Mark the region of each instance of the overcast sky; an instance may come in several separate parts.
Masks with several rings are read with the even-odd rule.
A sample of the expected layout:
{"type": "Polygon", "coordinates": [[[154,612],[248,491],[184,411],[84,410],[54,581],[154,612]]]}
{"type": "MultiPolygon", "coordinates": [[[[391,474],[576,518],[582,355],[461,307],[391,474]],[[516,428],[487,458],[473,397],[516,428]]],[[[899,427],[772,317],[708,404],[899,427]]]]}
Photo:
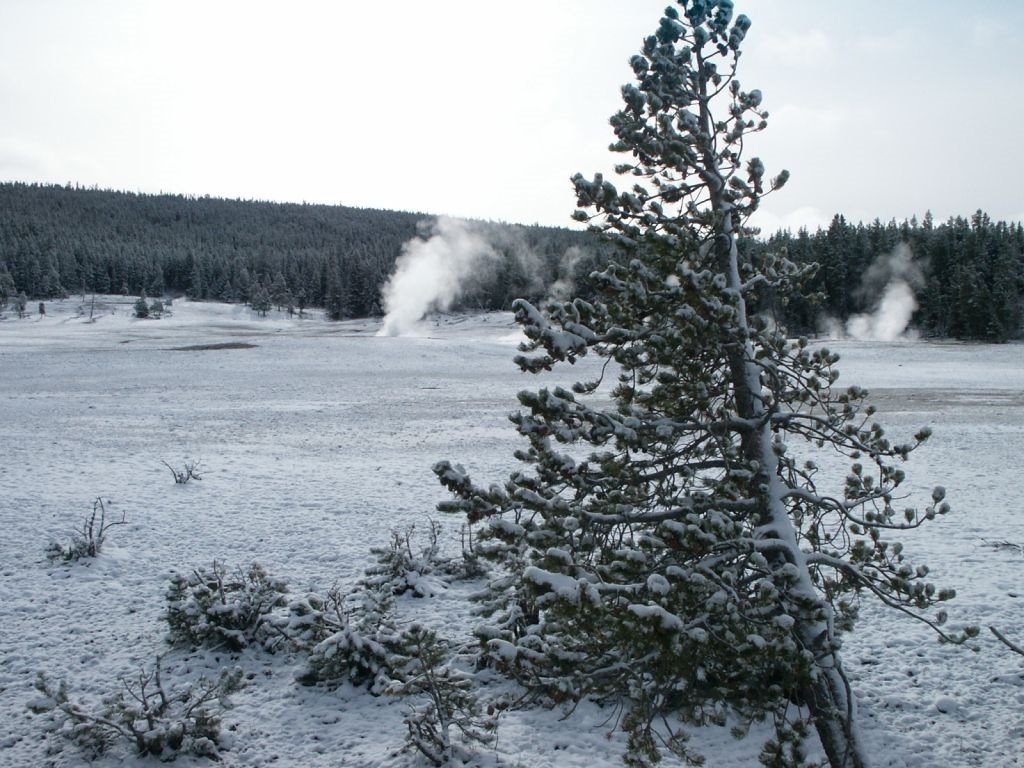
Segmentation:
{"type": "MultiPolygon", "coordinates": [[[[261,2],[257,0],[0,0],[0,181],[69,182],[122,190],[340,204],[568,227],[574,201],[568,178],[574,173],[612,172],[608,117],[619,107],[619,87],[632,78],[627,59],[656,27],[667,0],[398,0],[261,2]]],[[[763,90],[770,127],[751,144],[773,175],[784,167],[793,173],[789,186],[763,203],[762,227],[825,225],[837,211],[852,220],[903,219],[930,209],[938,220],[983,209],[996,219],[1024,220],[1024,93],[1024,4],[1018,0],[736,0],[736,11],[752,17],[739,75],[744,87],[763,90]]]]}

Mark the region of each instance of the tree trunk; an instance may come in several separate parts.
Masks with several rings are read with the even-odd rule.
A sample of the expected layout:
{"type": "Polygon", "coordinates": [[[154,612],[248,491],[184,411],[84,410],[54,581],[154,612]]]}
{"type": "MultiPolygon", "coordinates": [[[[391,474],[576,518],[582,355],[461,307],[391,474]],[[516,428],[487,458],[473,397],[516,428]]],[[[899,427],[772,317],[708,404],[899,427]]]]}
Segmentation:
{"type": "MultiPolygon", "coordinates": [[[[784,542],[786,551],[775,550],[773,568],[791,564],[799,570],[799,580],[792,590],[810,596],[817,595],[810,572],[784,501],[786,490],[778,474],[778,459],[772,447],[772,433],[763,402],[759,396],[762,386],[750,339],[730,350],[728,357],[738,415],[742,418],[761,423],[761,427],[743,436],[746,457],[758,461],[761,472],[754,482],[767,487],[758,527],[768,536],[784,542]]],[[[853,698],[838,655],[831,648],[834,630],[831,620],[801,619],[798,611],[793,631],[803,647],[815,653],[817,675],[798,691],[803,704],[807,706],[831,768],[867,768],[868,762],[854,720],[853,698]]],[[[739,271],[733,208],[713,189],[712,204],[722,215],[717,234],[719,265],[736,297],[737,323],[745,332],[749,326],[739,271]]]]}
{"type": "Polygon", "coordinates": [[[832,655],[832,667],[819,666],[819,674],[816,680],[807,685],[801,692],[801,698],[810,711],[813,721],[831,768],[867,768],[868,762],[856,726],[852,696],[838,658],[832,655]]]}

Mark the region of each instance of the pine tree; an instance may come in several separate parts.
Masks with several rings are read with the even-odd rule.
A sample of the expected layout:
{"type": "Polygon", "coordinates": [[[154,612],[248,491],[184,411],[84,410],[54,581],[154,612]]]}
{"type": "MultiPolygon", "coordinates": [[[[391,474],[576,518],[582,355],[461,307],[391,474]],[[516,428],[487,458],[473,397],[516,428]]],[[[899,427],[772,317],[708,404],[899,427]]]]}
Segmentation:
{"type": "Polygon", "coordinates": [[[206,285],[199,259],[194,257],[186,294],[190,300],[201,300],[206,298],[206,285]]]}
{"type": "Polygon", "coordinates": [[[146,292],[143,290],[134,305],[134,316],[140,319],[144,319],[148,317],[150,313],[150,307],[147,300],[146,292]]]}
{"type": "Polygon", "coordinates": [[[335,321],[344,319],[347,309],[345,300],[344,289],[339,271],[335,263],[331,263],[325,267],[324,305],[328,319],[335,321]]]}
{"type": "Polygon", "coordinates": [[[0,261],[0,309],[1,311],[16,294],[16,287],[13,279],[4,263],[0,261]]]}
{"type": "Polygon", "coordinates": [[[105,263],[97,262],[94,268],[91,285],[94,293],[106,294],[110,292],[111,288],[109,272],[105,263]]]}
{"type": "Polygon", "coordinates": [[[278,310],[283,310],[286,306],[292,302],[292,297],[286,281],[282,273],[279,270],[275,275],[269,288],[269,294],[273,304],[277,306],[278,310]]]}
{"type": "Polygon", "coordinates": [[[272,307],[272,303],[270,295],[266,288],[261,285],[257,285],[253,291],[250,303],[251,308],[261,316],[265,317],[267,313],[272,307]]]}
{"type": "Polygon", "coordinates": [[[765,253],[756,262],[742,259],[736,242],[763,195],[784,185],[786,172],[769,181],[760,159],[742,160],[745,136],[767,127],[760,91],[743,91],[734,74],[749,20],[732,16],[732,2],[679,0],[631,62],[637,83],[623,87],[624,108],[611,119],[618,140],[611,148],[631,157],[616,170],[634,176],[635,186],[623,192],[602,177],[574,179],[582,219],[620,243],[628,258],[591,276],[599,295],[593,302],[578,299],[540,311],[522,299],[513,305],[528,340],[516,362],[526,371],[539,371],[592,354],[605,360],[599,380],[520,394],[523,411],[512,418],[528,445],[515,456],[533,467],[514,472],[504,486],[477,487],[461,467],[440,461],[434,470],[456,498],[439,506],[485,524],[480,551],[502,563],[508,574],[492,582],[483,609],[491,618],[478,632],[488,660],[555,701],[594,695],[627,703],[628,764],[649,765],[664,749],[690,759],[684,728],[666,725],[673,714],[686,723],[772,721],[776,734],[761,751],[765,766],[800,765],[809,726],[815,727],[832,768],[860,768],[868,763],[854,720],[854,704],[840,658],[841,632],[853,627],[859,595],[869,594],[934,626],[939,633],[945,616],[919,613],[954,594],[926,583],[927,567],[907,564],[900,545],[888,538],[949,511],[940,487],[925,510],[894,509],[895,492],[905,479],[899,465],[928,435],[926,429],[904,444],[889,441],[859,387],[837,390],[836,354],[787,339],[781,330],[749,311],[764,291],[789,296],[809,272],[765,253]],[[825,448],[852,461],[844,486],[836,494],[826,489],[814,457],[825,448]]]}
{"type": "Polygon", "coordinates": [[[150,266],[150,275],[146,289],[149,294],[157,297],[162,296],[165,291],[165,283],[162,269],[158,266],[150,266]]]}

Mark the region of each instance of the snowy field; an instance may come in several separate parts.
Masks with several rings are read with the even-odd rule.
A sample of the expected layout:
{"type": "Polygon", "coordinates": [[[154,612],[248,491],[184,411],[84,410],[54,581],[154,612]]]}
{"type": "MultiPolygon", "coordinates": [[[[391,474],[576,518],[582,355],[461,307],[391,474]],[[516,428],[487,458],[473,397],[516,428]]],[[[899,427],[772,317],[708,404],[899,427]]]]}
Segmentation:
{"type": "MultiPolygon", "coordinates": [[[[131,318],[131,300],[107,300],[90,323],[75,300],[46,303],[47,315],[0,321],[0,767],[75,766],[85,762],[72,746],[54,754],[41,717],[27,711],[37,671],[67,681],[73,695],[96,701],[168,649],[161,615],[169,574],[222,560],[233,566],[258,561],[297,593],[353,585],[395,528],[426,527],[443,492],[429,469],[440,458],[461,462],[478,481],[501,481],[513,467],[518,438],[506,419],[519,389],[539,384],[512,364],[517,333],[509,315],[449,316],[425,324],[419,337],[377,338],[378,323],[254,317],[246,307],[176,301],[171,315],[155,321],[131,318]],[[128,525],[113,528],[108,547],[98,559],[66,566],[46,560],[46,545],[81,524],[98,496],[128,525]],[[176,486],[166,466],[200,460],[203,480],[176,486]],[[235,348],[179,349],[233,343],[235,348]]],[[[1024,657],[1012,654],[987,631],[990,624],[1024,645],[1024,556],[998,543],[1024,543],[1024,345],[833,342],[843,357],[841,383],[868,386],[892,435],[904,437],[929,424],[936,434],[908,465],[911,486],[923,506],[933,485],[945,485],[954,513],[903,539],[910,557],[929,564],[936,583],[958,589],[950,625],[979,624],[984,629],[971,650],[940,645],[927,628],[899,615],[868,608],[843,650],[859,698],[862,726],[878,767],[1024,765],[1024,657]]],[[[290,768],[427,766],[418,753],[403,751],[405,702],[344,686],[332,692],[295,683],[296,657],[250,649],[233,659],[222,653],[168,653],[176,669],[242,665],[249,681],[223,719],[230,743],[222,764],[290,768]]],[[[619,765],[624,743],[610,732],[614,714],[586,702],[571,713],[531,710],[501,714],[496,746],[477,750],[476,766],[600,768],[619,765]]],[[[451,637],[468,631],[466,584],[455,583],[435,597],[399,602],[399,616],[421,619],[451,637]]],[[[720,729],[707,729],[694,738],[712,768],[755,766],[758,743],[736,743],[720,729]]],[[[96,766],[153,764],[120,745],[96,766]]],[[[461,520],[441,518],[455,547],[461,520]]],[[[576,377],[568,367],[553,379],[568,384],[576,377]]]]}

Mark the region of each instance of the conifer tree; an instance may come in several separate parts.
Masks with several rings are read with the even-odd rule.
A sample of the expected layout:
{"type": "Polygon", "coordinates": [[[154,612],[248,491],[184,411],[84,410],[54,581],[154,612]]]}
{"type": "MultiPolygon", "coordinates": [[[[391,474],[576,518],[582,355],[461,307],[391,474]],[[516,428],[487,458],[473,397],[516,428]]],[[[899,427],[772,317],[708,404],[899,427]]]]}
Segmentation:
{"type": "Polygon", "coordinates": [[[335,321],[341,320],[345,317],[346,311],[344,289],[339,271],[336,264],[330,263],[326,268],[324,294],[324,304],[328,319],[335,321]]]}
{"type": "Polygon", "coordinates": [[[4,263],[0,261],[0,311],[5,307],[10,299],[15,296],[16,289],[14,281],[4,263]]]}
{"type": "Polygon", "coordinates": [[[147,318],[150,313],[150,309],[145,290],[143,290],[134,305],[134,316],[141,319],[147,318]]]}
{"type": "Polygon", "coordinates": [[[259,285],[253,290],[250,302],[250,307],[261,316],[265,317],[267,313],[272,307],[272,302],[268,290],[261,285],[259,285]]]}
{"type": "Polygon", "coordinates": [[[801,765],[805,758],[805,737],[813,725],[832,768],[859,768],[869,763],[854,722],[854,699],[840,661],[841,632],[852,627],[861,595],[873,596],[940,629],[945,615],[923,612],[954,594],[926,583],[927,567],[910,565],[892,536],[949,511],[940,487],[923,510],[895,508],[903,459],[929,435],[925,429],[908,442],[890,442],[860,388],[837,389],[836,354],[789,339],[780,330],[749,310],[764,291],[785,299],[808,273],[780,257],[741,258],[736,242],[763,195],[784,185],[786,172],[770,180],[760,159],[743,159],[745,137],[767,126],[760,91],[742,89],[735,71],[750,20],[733,14],[729,0],[677,0],[631,62],[636,82],[622,88],[624,107],[610,119],[617,138],[611,149],[628,157],[616,170],[633,176],[633,187],[623,192],[601,176],[573,178],[580,208],[575,215],[620,243],[627,257],[590,277],[599,297],[553,305],[544,313],[522,299],[513,305],[528,340],[516,363],[535,373],[592,354],[605,360],[599,380],[519,394],[523,410],[512,418],[528,445],[515,456],[532,467],[514,472],[504,486],[476,486],[460,466],[440,461],[434,471],[456,497],[439,507],[484,524],[479,548],[507,571],[491,583],[483,610],[491,618],[478,631],[487,659],[556,701],[593,695],[625,702],[630,765],[655,763],[665,750],[690,759],[684,724],[771,721],[776,729],[760,755],[765,766],[801,765]],[[845,486],[830,492],[815,461],[824,450],[849,457],[845,486]]]}
{"type": "Polygon", "coordinates": [[[186,294],[190,300],[200,300],[206,297],[206,284],[203,275],[203,271],[200,265],[200,261],[193,256],[193,262],[186,294]]]}
{"type": "Polygon", "coordinates": [[[268,290],[272,302],[276,305],[279,310],[283,310],[286,306],[292,302],[292,297],[286,281],[282,273],[279,270],[275,275],[268,290]]]}

